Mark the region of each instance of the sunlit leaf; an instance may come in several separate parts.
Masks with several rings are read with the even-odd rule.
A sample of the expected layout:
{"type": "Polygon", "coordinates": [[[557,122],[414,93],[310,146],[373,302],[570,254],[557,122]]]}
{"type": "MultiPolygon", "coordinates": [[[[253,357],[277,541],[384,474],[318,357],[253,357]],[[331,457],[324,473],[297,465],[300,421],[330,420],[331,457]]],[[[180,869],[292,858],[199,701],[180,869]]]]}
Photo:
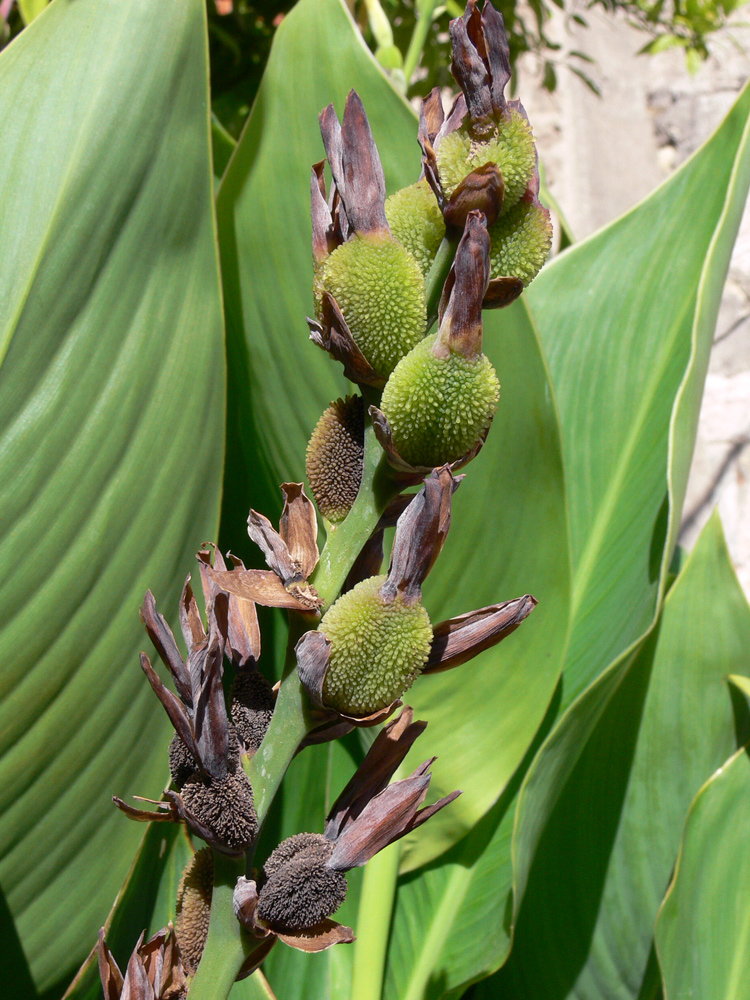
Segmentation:
{"type": "Polygon", "coordinates": [[[202,0],[165,4],[142,0],[58,0],[0,54],[4,114],[0,126],[4,165],[0,187],[0,452],[0,554],[5,656],[0,683],[0,878],[40,991],[69,976],[86,955],[125,876],[144,830],[120,815],[111,804],[111,793],[158,795],[164,779],[169,723],[138,668],[138,650],[146,645],[137,610],[147,586],[170,615],[197,545],[215,535],[223,459],[224,371],[220,293],[212,211],[204,11],[202,0]]]}

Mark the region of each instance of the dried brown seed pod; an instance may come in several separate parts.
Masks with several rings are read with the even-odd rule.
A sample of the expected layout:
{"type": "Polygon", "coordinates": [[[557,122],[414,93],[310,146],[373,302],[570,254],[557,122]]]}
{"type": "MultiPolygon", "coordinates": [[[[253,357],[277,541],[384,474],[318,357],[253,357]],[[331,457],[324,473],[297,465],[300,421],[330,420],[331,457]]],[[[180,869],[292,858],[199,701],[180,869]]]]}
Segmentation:
{"type": "Polygon", "coordinates": [[[317,849],[324,860],[328,860],[332,852],[332,843],[320,834],[302,832],[288,838],[278,845],[263,865],[261,883],[264,884],[270,878],[277,873],[280,868],[302,851],[317,849]]]}
{"type": "Polygon", "coordinates": [[[258,900],[257,917],[274,929],[295,931],[306,930],[314,927],[333,914],[345,900],[347,889],[346,877],[342,872],[331,869],[326,862],[333,851],[333,844],[320,836],[313,845],[294,854],[292,858],[279,866],[260,891],[258,900]]]}
{"type": "Polygon", "coordinates": [[[255,670],[244,670],[237,673],[231,689],[231,717],[244,746],[245,752],[253,754],[258,750],[270,724],[275,702],[273,687],[264,675],[255,670]]]}
{"type": "Polygon", "coordinates": [[[213,855],[210,848],[203,848],[193,856],[183,872],[179,883],[176,906],[176,933],[184,967],[188,975],[194,975],[200,961],[208,934],[213,885],[214,869],[213,855]]]}
{"type": "Polygon", "coordinates": [[[324,411],[313,432],[306,452],[306,473],[314,497],[320,511],[326,519],[335,524],[344,520],[355,500],[361,483],[364,452],[364,404],[361,396],[353,395],[335,401],[324,411]]]}
{"type": "Polygon", "coordinates": [[[186,808],[230,850],[239,851],[246,849],[254,840],[258,827],[251,786],[246,774],[240,769],[233,773],[228,773],[225,779],[207,781],[198,777],[186,783],[182,790],[182,799],[186,808]]]}

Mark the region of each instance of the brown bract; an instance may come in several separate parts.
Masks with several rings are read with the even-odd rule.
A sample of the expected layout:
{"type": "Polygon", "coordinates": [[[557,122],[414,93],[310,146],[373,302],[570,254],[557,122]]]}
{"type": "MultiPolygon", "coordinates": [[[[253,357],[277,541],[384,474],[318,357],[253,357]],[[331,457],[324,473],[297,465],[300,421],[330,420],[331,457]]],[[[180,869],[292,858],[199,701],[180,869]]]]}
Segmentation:
{"type": "Polygon", "coordinates": [[[187,996],[187,984],[173,928],[171,924],[144,943],[142,934],[130,958],[123,976],[106,942],[104,928],[100,930],[97,952],[100,976],[105,1000],[180,1000],[187,996]]]}
{"type": "Polygon", "coordinates": [[[313,504],[306,495],[302,484],[284,483],[281,488],[284,495],[284,504],[279,531],[275,530],[267,518],[251,509],[248,519],[248,533],[264,554],[269,570],[247,570],[239,560],[235,560],[235,568],[230,571],[206,567],[206,574],[212,585],[230,595],[265,606],[283,608],[303,613],[318,614],[321,604],[317,592],[306,582],[318,561],[317,534],[317,523],[313,504]]]}
{"type": "Polygon", "coordinates": [[[307,321],[310,331],[310,339],[318,346],[329,353],[332,358],[342,364],[345,376],[351,381],[359,385],[367,384],[381,389],[387,380],[373,369],[354,340],[348,325],[334,297],[324,290],[322,294],[320,322],[307,316],[307,321]]]}
{"type": "Polygon", "coordinates": [[[451,72],[464,93],[472,130],[480,136],[487,125],[498,121],[507,114],[507,104],[504,93],[511,76],[509,47],[502,17],[489,0],[485,1],[480,15],[476,0],[468,0],[464,16],[451,21],[449,27],[453,53],[451,72]]]}

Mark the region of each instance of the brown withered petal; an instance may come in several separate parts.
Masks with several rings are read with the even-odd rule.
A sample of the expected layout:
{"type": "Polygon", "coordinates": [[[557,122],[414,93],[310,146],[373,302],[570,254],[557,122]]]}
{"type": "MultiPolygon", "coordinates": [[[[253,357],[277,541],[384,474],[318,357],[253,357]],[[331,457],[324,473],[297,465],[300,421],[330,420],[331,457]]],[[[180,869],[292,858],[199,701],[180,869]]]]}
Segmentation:
{"type": "Polygon", "coordinates": [[[505,186],[501,171],[495,163],[489,162],[468,173],[456,187],[443,210],[446,225],[452,233],[461,233],[464,229],[468,215],[473,211],[478,211],[486,215],[487,225],[491,225],[498,219],[504,198],[505,186]]]}
{"type": "Polygon", "coordinates": [[[102,927],[99,932],[99,940],[97,952],[99,972],[105,1000],[119,1000],[123,984],[123,977],[105,940],[105,931],[102,927]]]}
{"type": "Polygon", "coordinates": [[[455,799],[461,793],[456,791],[424,810],[418,810],[426,796],[431,776],[428,770],[435,758],[424,763],[405,779],[392,783],[368,802],[361,812],[343,831],[336,840],[333,853],[328,863],[333,870],[346,871],[363,865],[381,850],[419,826],[424,821],[455,799]]]}
{"type": "Polygon", "coordinates": [[[356,938],[352,929],[327,918],[316,926],[304,931],[293,933],[278,933],[276,937],[284,943],[301,951],[309,953],[317,953],[338,944],[346,944],[354,942],[356,938]]]}
{"type": "Polygon", "coordinates": [[[387,706],[369,714],[360,716],[338,712],[325,706],[323,702],[323,687],[330,660],[330,640],[321,632],[313,630],[304,634],[298,642],[295,648],[299,678],[320,718],[318,739],[309,739],[313,734],[308,735],[308,745],[337,738],[342,734],[339,728],[342,723],[353,727],[370,728],[386,720],[401,704],[400,700],[396,700],[387,706]]]}
{"type": "Polygon", "coordinates": [[[153,593],[148,589],[140,610],[140,617],[161,659],[169,669],[181,700],[188,706],[192,705],[192,690],[190,676],[166,620],[157,610],[153,593]]]}
{"type": "MultiPolygon", "coordinates": [[[[229,595],[226,619],[227,625],[227,652],[235,666],[239,669],[255,665],[260,658],[261,646],[260,630],[254,601],[240,599],[234,595],[229,595]]],[[[214,601],[220,589],[207,571],[211,569],[222,572],[226,571],[226,564],[220,551],[214,545],[213,552],[209,549],[204,549],[198,552],[202,582],[206,603],[214,601]]],[[[246,569],[241,561],[237,559],[240,569],[246,569]]]]}
{"type": "MultiPolygon", "coordinates": [[[[393,431],[387,418],[377,406],[371,405],[369,410],[375,435],[386,455],[387,461],[391,467],[393,476],[403,488],[414,485],[420,482],[433,470],[428,466],[413,466],[401,457],[393,441],[393,431]]],[[[489,427],[480,437],[476,444],[463,455],[449,464],[449,468],[454,473],[472,461],[484,445],[489,431],[489,427]]],[[[459,481],[464,477],[454,477],[459,481]]]]}
{"type": "Polygon", "coordinates": [[[194,758],[198,767],[205,771],[205,768],[196,741],[187,711],[183,703],[164,685],[145,653],[140,653],[140,660],[141,666],[152,688],[164,707],[174,728],[194,758]]]}
{"type": "MultiPolygon", "coordinates": [[[[265,940],[261,941],[247,957],[236,978],[236,982],[248,977],[256,971],[263,963],[277,941],[276,935],[269,935],[265,940]]],[[[275,1000],[275,995],[271,991],[266,981],[264,987],[270,1000],[275,1000]]]]}
{"type": "Polygon", "coordinates": [[[502,17],[487,0],[480,15],[475,0],[468,0],[465,15],[450,22],[449,27],[453,52],[451,71],[465,96],[473,130],[481,134],[482,126],[506,113],[507,106],[503,92],[510,78],[509,48],[504,28],[502,17]]]}
{"type": "Polygon", "coordinates": [[[248,534],[251,539],[261,550],[268,566],[273,571],[286,587],[291,583],[295,583],[305,579],[301,572],[299,565],[296,565],[283,538],[273,527],[267,517],[251,509],[247,520],[248,534]]]}
{"type": "Polygon", "coordinates": [[[407,705],[397,718],[386,725],[376,738],[362,763],[355,774],[345,787],[333,805],[326,821],[324,836],[330,840],[335,840],[362,811],[369,800],[386,787],[415,741],[426,728],[427,722],[413,721],[413,709],[407,705]]]}
{"type": "Polygon", "coordinates": [[[482,304],[484,310],[502,308],[511,304],[522,294],[524,287],[522,280],[513,276],[502,276],[489,281],[482,304]]]}
{"type": "Polygon", "coordinates": [[[319,556],[317,544],[317,520],[313,503],[306,495],[302,483],[284,483],[281,487],[284,497],[284,504],[280,521],[279,533],[286,545],[294,565],[298,567],[303,579],[307,580],[317,564],[319,556]]]}
{"type": "Polygon", "coordinates": [[[312,165],[311,176],[311,207],[312,229],[312,244],[313,258],[316,264],[321,263],[335,248],[333,237],[333,221],[331,211],[327,203],[324,170],[325,160],[312,165]]]}
{"type": "Polygon", "coordinates": [[[538,603],[530,594],[521,598],[485,607],[442,622],[433,628],[434,637],[428,661],[423,670],[423,674],[440,672],[465,663],[481,652],[495,645],[515,631],[538,603]]]}
{"type": "Polygon", "coordinates": [[[422,102],[418,134],[418,139],[422,152],[422,175],[426,180],[435,195],[440,210],[444,212],[445,200],[445,195],[440,179],[434,145],[436,136],[444,122],[444,116],[439,88],[434,88],[422,102]]]}
{"type": "Polygon", "coordinates": [[[387,380],[373,369],[356,343],[336,300],[328,292],[323,292],[321,304],[321,322],[308,317],[307,321],[310,331],[310,339],[319,347],[327,352],[335,360],[343,365],[345,376],[354,383],[370,385],[381,389],[387,380]]]}
{"type": "Polygon", "coordinates": [[[441,95],[439,87],[434,87],[422,101],[420,116],[420,130],[432,143],[440,130],[445,118],[441,95]]]}
{"type": "Polygon", "coordinates": [[[188,575],[182,591],[179,608],[179,615],[181,628],[189,653],[207,643],[207,637],[190,582],[192,578],[188,575]]]}
{"type": "Polygon", "coordinates": [[[348,220],[355,232],[361,235],[391,234],[385,214],[385,179],[379,155],[362,101],[356,91],[351,90],[347,97],[341,130],[342,152],[343,185],[336,179],[337,186],[342,196],[348,220]]]}
{"type": "Polygon", "coordinates": [[[160,931],[144,944],[142,933],[130,958],[123,978],[106,942],[104,929],[100,929],[97,950],[99,969],[105,1000],[178,1000],[186,995],[186,982],[178,948],[175,941],[174,930],[171,924],[160,931]]]}
{"type": "Polygon", "coordinates": [[[432,350],[436,357],[447,357],[450,351],[457,351],[469,358],[479,355],[482,349],[482,306],[490,275],[490,240],[487,230],[487,220],[483,213],[476,211],[469,211],[464,231],[442,293],[439,311],[439,330],[432,350]]]}
{"type": "Polygon", "coordinates": [[[254,602],[263,606],[306,612],[316,611],[321,607],[321,603],[314,589],[303,583],[297,585],[293,584],[287,589],[274,571],[248,570],[239,567],[229,571],[208,570],[208,575],[222,590],[241,599],[254,602]]]}
{"type": "Polygon", "coordinates": [[[399,593],[407,603],[420,600],[422,584],[439,555],[448,533],[450,524],[451,498],[460,481],[454,478],[448,465],[436,469],[427,477],[421,490],[412,500],[397,522],[388,576],[380,591],[385,600],[393,600],[399,593]]]}

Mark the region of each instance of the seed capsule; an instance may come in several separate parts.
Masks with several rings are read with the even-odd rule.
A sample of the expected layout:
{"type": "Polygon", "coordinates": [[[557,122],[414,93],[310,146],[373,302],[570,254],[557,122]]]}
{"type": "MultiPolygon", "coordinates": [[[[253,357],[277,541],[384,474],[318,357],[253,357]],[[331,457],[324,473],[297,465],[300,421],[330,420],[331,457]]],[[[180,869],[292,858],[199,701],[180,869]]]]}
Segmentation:
{"type": "Polygon", "coordinates": [[[536,166],[536,154],[531,127],[525,115],[517,108],[509,106],[498,123],[480,142],[473,139],[468,129],[464,126],[442,137],[436,149],[437,165],[445,193],[449,198],[462,179],[473,170],[487,163],[495,163],[501,171],[505,190],[501,216],[506,213],[521,199],[531,180],[536,166]]]}
{"type": "Polygon", "coordinates": [[[293,931],[308,930],[333,914],[345,900],[347,889],[346,875],[328,867],[327,862],[333,851],[333,843],[317,836],[313,845],[294,853],[290,859],[280,864],[264,885],[259,894],[257,912],[258,918],[275,929],[293,931]]]}
{"type": "Polygon", "coordinates": [[[445,233],[445,224],[436,197],[425,179],[400,190],[386,200],[385,205],[386,216],[393,235],[404,245],[417,262],[422,273],[426,277],[445,233]]]}
{"type": "Polygon", "coordinates": [[[224,780],[214,779],[208,781],[198,778],[189,781],[182,787],[182,798],[187,809],[223,843],[230,849],[242,850],[251,844],[257,832],[257,818],[253,802],[252,788],[244,771],[238,770],[233,773],[229,772],[224,780]]]}
{"type": "Polygon", "coordinates": [[[214,874],[213,856],[210,848],[204,848],[196,853],[186,867],[179,883],[176,906],[176,933],[183,963],[188,975],[194,975],[200,961],[208,934],[214,874]]]}
{"type": "Polygon", "coordinates": [[[488,229],[491,242],[490,259],[490,277],[511,276],[520,278],[526,286],[533,280],[547,259],[552,243],[552,227],[549,212],[536,200],[530,201],[522,200],[488,229]]]}
{"type": "Polygon", "coordinates": [[[392,428],[395,447],[405,460],[416,466],[436,467],[456,460],[470,451],[488,429],[498,405],[500,387],[494,368],[484,354],[467,357],[457,351],[449,350],[446,356],[436,356],[433,350],[437,338],[427,337],[401,361],[389,380],[383,393],[381,407],[392,428]]]}
{"type": "Polygon", "coordinates": [[[295,856],[303,851],[317,851],[326,862],[330,858],[332,851],[332,843],[320,834],[302,832],[286,839],[276,847],[263,866],[261,884],[264,884],[295,856]]]}
{"type": "Polygon", "coordinates": [[[307,448],[306,461],[306,473],[315,500],[321,513],[326,519],[335,524],[344,520],[355,500],[361,483],[364,452],[364,404],[361,396],[352,395],[335,401],[325,411],[316,425],[307,448]]]}
{"type": "Polygon", "coordinates": [[[432,639],[432,631],[428,614],[420,602],[406,602],[400,594],[388,601],[379,593],[387,578],[379,576],[365,580],[340,597],[322,619],[319,629],[331,642],[330,662],[325,678],[323,692],[325,703],[339,711],[364,715],[386,707],[410,687],[426,662],[432,639]]]}
{"type": "Polygon", "coordinates": [[[255,670],[241,670],[236,674],[231,693],[231,717],[247,754],[257,752],[270,724],[275,702],[272,686],[266,677],[255,670]]]}
{"type": "Polygon", "coordinates": [[[354,340],[371,366],[383,377],[387,377],[399,361],[423,336],[426,323],[426,304],[424,278],[416,261],[402,245],[387,233],[376,235],[356,236],[336,249],[324,262],[321,273],[321,285],[338,303],[354,340]]]}

